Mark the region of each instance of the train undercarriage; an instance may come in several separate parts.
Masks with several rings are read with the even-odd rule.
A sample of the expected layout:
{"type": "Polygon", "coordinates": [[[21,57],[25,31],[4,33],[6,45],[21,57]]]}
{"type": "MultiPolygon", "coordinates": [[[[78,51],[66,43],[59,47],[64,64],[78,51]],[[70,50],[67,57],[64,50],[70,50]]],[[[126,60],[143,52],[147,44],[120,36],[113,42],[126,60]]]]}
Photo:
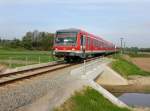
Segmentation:
{"type": "Polygon", "coordinates": [[[54,55],[59,58],[64,58],[65,61],[69,63],[72,62],[80,62],[86,59],[94,57],[103,56],[110,54],[112,54],[112,52],[108,52],[110,53],[106,52],[94,53],[81,53],[67,52],[55,52],[55,54],[54,55]]]}

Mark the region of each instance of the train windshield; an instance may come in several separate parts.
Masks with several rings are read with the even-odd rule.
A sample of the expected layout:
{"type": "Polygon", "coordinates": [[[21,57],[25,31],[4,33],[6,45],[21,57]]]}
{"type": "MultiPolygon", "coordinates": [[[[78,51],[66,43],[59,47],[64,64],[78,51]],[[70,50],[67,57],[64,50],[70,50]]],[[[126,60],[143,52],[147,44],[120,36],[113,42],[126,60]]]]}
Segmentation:
{"type": "Polygon", "coordinates": [[[57,32],[55,40],[55,43],[58,45],[69,45],[67,46],[72,45],[74,45],[72,46],[76,45],[77,33],[73,32],[57,32]]]}

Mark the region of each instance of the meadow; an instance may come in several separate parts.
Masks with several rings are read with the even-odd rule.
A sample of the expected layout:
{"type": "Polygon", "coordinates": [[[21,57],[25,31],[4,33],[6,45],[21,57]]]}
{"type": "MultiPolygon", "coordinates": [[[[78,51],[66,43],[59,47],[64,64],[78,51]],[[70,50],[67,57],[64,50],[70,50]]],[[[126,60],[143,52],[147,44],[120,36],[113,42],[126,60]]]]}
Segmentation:
{"type": "Polygon", "coordinates": [[[0,49],[0,64],[5,65],[8,67],[12,68],[16,67],[21,66],[32,64],[43,63],[53,61],[54,59],[52,55],[52,52],[50,51],[36,51],[32,50],[16,49],[0,49]]]}
{"type": "Polygon", "coordinates": [[[117,55],[112,58],[116,59],[112,62],[111,66],[112,68],[113,69],[117,72],[123,76],[127,78],[128,76],[137,75],[146,76],[150,76],[150,72],[145,71],[140,68],[136,65],[130,61],[125,60],[122,56],[118,54],[119,55],[117,55]]]}

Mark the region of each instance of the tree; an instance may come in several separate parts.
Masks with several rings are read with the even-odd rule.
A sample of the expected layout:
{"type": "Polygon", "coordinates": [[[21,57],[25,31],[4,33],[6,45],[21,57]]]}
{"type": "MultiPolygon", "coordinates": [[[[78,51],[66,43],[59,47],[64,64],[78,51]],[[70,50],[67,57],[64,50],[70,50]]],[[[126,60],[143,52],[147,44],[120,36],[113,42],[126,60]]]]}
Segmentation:
{"type": "Polygon", "coordinates": [[[51,50],[53,45],[54,34],[48,33],[47,34],[46,33],[44,37],[42,37],[41,46],[42,44],[42,49],[45,50],[51,50]]]}
{"type": "Polygon", "coordinates": [[[54,34],[45,32],[38,32],[37,30],[33,32],[27,32],[25,36],[24,36],[22,40],[23,46],[25,48],[31,50],[31,49],[40,50],[51,50],[53,45],[53,42],[54,34]]]}
{"type": "Polygon", "coordinates": [[[139,50],[138,47],[131,47],[131,51],[136,54],[137,54],[139,50]]]}
{"type": "Polygon", "coordinates": [[[10,46],[13,48],[17,48],[21,47],[21,41],[20,40],[15,38],[15,39],[10,42],[10,46]]]}
{"type": "Polygon", "coordinates": [[[27,32],[25,36],[21,39],[23,40],[16,39],[16,38],[12,40],[5,40],[7,39],[1,40],[0,38],[0,43],[1,47],[16,48],[20,47],[23,48],[30,50],[51,50],[53,45],[54,34],[53,33],[43,32],[39,32],[36,30],[33,32],[27,32]]]}
{"type": "Polygon", "coordinates": [[[32,41],[33,37],[31,32],[27,32],[27,34],[23,37],[22,42],[24,48],[31,50],[32,48],[32,41]]]}

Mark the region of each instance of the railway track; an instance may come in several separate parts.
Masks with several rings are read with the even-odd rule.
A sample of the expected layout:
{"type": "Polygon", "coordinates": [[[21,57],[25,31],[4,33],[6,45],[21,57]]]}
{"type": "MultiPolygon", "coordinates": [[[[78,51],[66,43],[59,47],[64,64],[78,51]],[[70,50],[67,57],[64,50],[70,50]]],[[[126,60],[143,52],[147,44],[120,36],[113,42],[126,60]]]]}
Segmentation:
{"type": "MultiPolygon", "coordinates": [[[[49,72],[51,72],[65,68],[75,65],[79,64],[81,63],[71,63],[73,64],[66,63],[63,61],[59,61],[61,62],[57,62],[53,64],[41,66],[27,69],[18,71],[14,71],[6,73],[1,74],[0,77],[0,87],[5,85],[10,84],[14,82],[22,80],[31,78],[37,76],[45,74],[49,72]]],[[[94,58],[86,60],[88,62],[96,59],[98,58],[94,58]]]]}
{"type": "Polygon", "coordinates": [[[60,62],[53,64],[40,67],[33,68],[24,70],[11,72],[7,73],[4,73],[0,75],[0,86],[1,86],[12,83],[18,81],[25,79],[30,79],[28,78],[34,77],[40,75],[46,74],[46,73],[55,71],[61,69],[72,66],[74,64],[67,64],[63,62],[60,62]]]}

